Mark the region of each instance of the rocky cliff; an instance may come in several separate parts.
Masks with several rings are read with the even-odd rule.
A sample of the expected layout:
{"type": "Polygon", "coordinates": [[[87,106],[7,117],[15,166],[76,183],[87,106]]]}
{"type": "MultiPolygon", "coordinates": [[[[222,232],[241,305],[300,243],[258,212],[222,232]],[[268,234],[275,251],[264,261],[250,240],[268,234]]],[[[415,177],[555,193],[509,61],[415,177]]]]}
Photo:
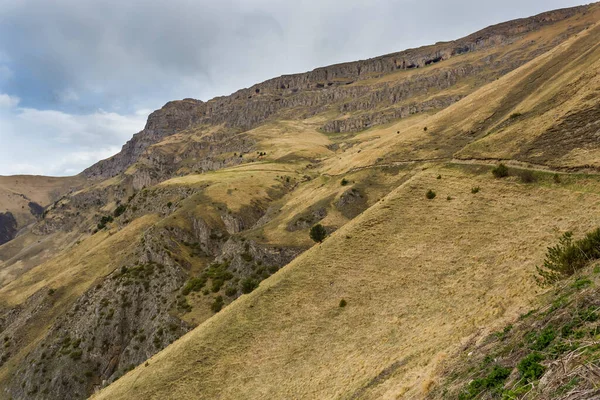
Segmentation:
{"type": "Polygon", "coordinates": [[[327,132],[339,132],[356,131],[419,112],[445,108],[460,99],[461,95],[438,97],[434,99],[417,99],[421,96],[441,91],[473,77],[478,77],[482,83],[496,78],[514,69],[587,27],[588,23],[574,24],[548,42],[526,44],[523,50],[512,55],[488,53],[489,49],[496,49],[519,42],[526,34],[586,12],[588,5],[540,14],[535,17],[517,20],[493,26],[458,40],[404,51],[370,59],[318,68],[309,72],[278,77],[236,92],[228,96],[218,97],[206,102],[190,99],[170,102],[150,115],[146,127],[123,146],[120,153],[85,170],[83,174],[90,178],[108,178],[123,172],[131,165],[153,144],[170,135],[195,125],[206,126],[223,125],[229,133],[248,130],[279,114],[303,118],[333,109],[341,116],[356,111],[364,114],[326,123],[322,128],[327,132]],[[375,78],[402,71],[421,69],[472,53],[481,53],[481,59],[470,59],[465,63],[406,77],[400,76],[392,82],[377,82],[375,78]]]}

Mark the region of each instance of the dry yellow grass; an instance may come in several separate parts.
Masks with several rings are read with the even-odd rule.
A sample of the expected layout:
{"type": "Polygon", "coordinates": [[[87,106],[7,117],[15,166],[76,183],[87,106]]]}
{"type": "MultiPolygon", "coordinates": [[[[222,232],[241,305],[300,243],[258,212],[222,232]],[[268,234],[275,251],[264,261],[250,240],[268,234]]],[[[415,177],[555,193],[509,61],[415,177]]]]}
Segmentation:
{"type": "MultiPolygon", "coordinates": [[[[102,232],[73,247],[74,235],[55,234],[40,241],[28,234],[3,247],[0,257],[11,257],[11,264],[0,264],[0,306],[17,306],[38,290],[61,288],[56,307],[31,326],[25,346],[0,372],[0,380],[5,381],[57,316],[98,279],[112,271],[129,257],[139,235],[150,226],[190,228],[190,217],[203,217],[211,226],[224,224],[216,206],[225,205],[229,212],[243,212],[246,206],[268,206],[269,222],[242,234],[260,243],[274,246],[307,247],[313,244],[305,230],[288,232],[288,224],[315,205],[326,206],[328,213],[322,224],[340,229],[323,244],[312,248],[266,281],[253,294],[243,296],[211,319],[206,298],[192,298],[195,310],[183,318],[192,323],[205,323],[99,394],[98,399],[142,398],[407,398],[420,397],[435,381],[435,366],[459,344],[515,315],[533,300],[536,289],[530,276],[546,249],[562,231],[572,229],[580,233],[595,226],[600,209],[600,184],[595,177],[567,176],[559,186],[546,178],[534,185],[523,185],[512,179],[494,181],[489,174],[473,173],[481,167],[443,164],[456,156],[464,158],[517,158],[517,152],[543,135],[544,130],[563,120],[568,114],[598,105],[599,28],[595,27],[437,114],[420,114],[355,134],[322,134],[318,129],[333,113],[325,113],[303,120],[271,121],[244,134],[256,141],[258,151],[268,153],[256,162],[214,172],[175,178],[157,185],[157,189],[175,186],[201,188],[202,192],[181,200],[176,211],[168,217],[146,216],[134,221],[121,231],[102,232]],[[334,205],[343,193],[354,185],[365,191],[370,208],[351,222],[334,205]],[[528,116],[515,125],[504,124],[508,116],[516,111],[528,116]],[[434,201],[425,200],[425,192],[432,187],[438,195],[434,201]],[[59,254],[48,252],[50,248],[69,247],[59,254]],[[295,191],[286,194],[288,176],[295,191]],[[348,187],[339,184],[343,177],[352,182],[348,187]],[[338,306],[343,297],[349,304],[343,309],[338,306]],[[481,187],[479,194],[470,193],[473,186],[481,187]]],[[[223,127],[197,127],[169,137],[151,150],[173,157],[186,174],[187,145],[223,127]]],[[[596,165],[600,149],[590,145],[546,160],[550,166],[596,165]]],[[[534,40],[547,44],[567,29],[572,19],[524,36],[519,43],[498,50],[497,58],[534,40]]],[[[66,181],[57,181],[44,188],[40,180],[26,183],[31,198],[44,204],[55,185],[62,190],[66,181]]],[[[414,69],[352,84],[394,84],[418,74],[414,69]]],[[[429,67],[425,71],[445,70],[482,57],[480,53],[466,55],[429,67]]],[[[466,81],[442,93],[467,94],[482,82],[466,81]]],[[[16,188],[0,178],[0,211],[16,188]]],[[[597,22],[600,8],[596,7],[576,23],[597,22]]],[[[96,189],[120,184],[122,175],[99,183],[96,189]]],[[[190,260],[192,272],[199,271],[207,260],[190,260]]],[[[257,159],[257,154],[246,154],[244,160],[257,159]]],[[[413,100],[439,95],[434,91],[413,100]]],[[[111,202],[103,211],[110,212],[116,205],[111,202]]],[[[139,167],[135,164],[125,174],[131,174],[139,167]]]]}
{"type": "MultiPolygon", "coordinates": [[[[598,79],[592,71],[598,70],[600,28],[596,25],[503,78],[489,84],[458,103],[435,115],[419,115],[353,135],[322,135],[314,130],[319,118],[304,123],[286,122],[252,132],[269,144],[281,134],[280,144],[290,144],[287,133],[305,133],[309,139],[286,153],[327,157],[313,173],[323,173],[280,202],[282,212],[259,232],[269,241],[306,244],[306,239],[285,231],[285,226],[296,215],[322,199],[337,198],[343,190],[336,183],[344,175],[366,180],[378,165],[405,165],[406,170],[387,182],[387,188],[413,177],[379,201],[379,196],[370,199],[371,208],[341,228],[322,245],[312,248],[265,282],[255,292],[240,299],[140,367],[98,394],[96,398],[116,399],[136,397],[161,398],[419,398],[430,388],[435,380],[435,367],[462,342],[487,332],[531,305],[537,290],[532,278],[535,265],[540,263],[546,248],[566,229],[581,233],[596,226],[600,208],[600,184],[595,176],[564,176],[562,185],[554,184],[549,175],[534,185],[519,184],[516,179],[494,180],[485,168],[486,174],[471,173],[483,167],[434,164],[454,158],[518,158],[516,152],[537,140],[549,128],[564,120],[569,114],[597,105],[598,79]],[[528,116],[511,125],[505,123],[514,112],[528,116]],[[434,201],[425,200],[425,192],[431,188],[439,194],[434,201]],[[334,154],[324,150],[330,142],[340,147],[334,154]],[[343,297],[349,304],[343,309],[337,305],[343,297]],[[471,194],[472,187],[480,187],[480,193],[471,194]]],[[[583,166],[596,163],[597,147],[584,146],[564,155],[546,154],[544,161],[553,166],[583,166]]],[[[535,34],[535,40],[549,41],[568,26],[568,21],[535,34]]],[[[323,222],[340,226],[347,222],[333,211],[323,222]]],[[[597,5],[581,19],[595,24],[600,9],[597,5]]]]}
{"type": "Polygon", "coordinates": [[[493,180],[491,174],[473,175],[456,166],[424,170],[336,233],[322,245],[312,248],[261,285],[257,291],[240,299],[162,352],[97,395],[96,399],[163,398],[348,398],[357,392],[363,398],[417,397],[436,361],[461,341],[522,311],[535,296],[532,274],[549,244],[563,231],[573,229],[580,233],[595,226],[600,212],[600,185],[588,182],[594,189],[581,192],[569,187],[548,187],[493,180]],[[378,384],[368,385],[389,366],[397,368],[378,384]],[[439,193],[435,201],[426,200],[424,194],[429,187],[439,193]],[[343,297],[349,304],[343,310],[337,305],[343,297]],[[470,193],[473,186],[482,188],[478,194],[470,193]]]}

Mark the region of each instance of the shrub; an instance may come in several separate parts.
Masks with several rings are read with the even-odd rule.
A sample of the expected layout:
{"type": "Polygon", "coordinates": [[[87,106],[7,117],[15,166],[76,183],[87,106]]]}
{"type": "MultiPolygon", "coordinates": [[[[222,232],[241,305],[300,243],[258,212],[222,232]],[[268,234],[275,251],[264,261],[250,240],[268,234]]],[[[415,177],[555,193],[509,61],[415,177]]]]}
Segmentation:
{"type": "Polygon", "coordinates": [[[533,172],[529,170],[525,170],[520,173],[520,178],[521,182],[526,183],[532,183],[536,181],[536,178],[533,172]]]}
{"type": "Polygon", "coordinates": [[[426,193],[426,198],[430,200],[434,199],[436,197],[436,193],[433,190],[429,189],[426,193]]]}
{"type": "Polygon", "coordinates": [[[224,304],[224,301],[222,296],[217,296],[211,306],[211,310],[215,313],[219,312],[222,308],[224,304]]]}
{"type": "Polygon", "coordinates": [[[229,296],[227,297],[232,297],[236,295],[237,293],[237,287],[233,286],[228,286],[225,290],[225,295],[229,296]]]}
{"type": "Polygon", "coordinates": [[[452,197],[451,196],[447,196],[447,201],[451,201],[452,199],[452,197]]]}
{"type": "Polygon", "coordinates": [[[98,230],[101,230],[105,228],[107,224],[113,222],[113,217],[109,215],[110,216],[103,216],[97,226],[98,230]]]}
{"type": "Polygon", "coordinates": [[[527,382],[532,382],[539,379],[545,372],[546,368],[538,362],[543,361],[544,357],[540,354],[535,352],[530,354],[520,361],[517,368],[521,374],[521,377],[527,382]]]}
{"type": "Polygon", "coordinates": [[[503,387],[505,381],[510,375],[511,369],[496,365],[486,377],[473,380],[468,386],[465,392],[461,393],[459,397],[460,400],[465,400],[478,398],[485,390],[497,390],[503,387]]]}
{"type": "Polygon", "coordinates": [[[347,301],[345,299],[341,299],[339,305],[340,308],[344,308],[347,304],[347,301]]]}
{"type": "Polygon", "coordinates": [[[222,279],[216,278],[218,279],[213,278],[211,290],[214,293],[218,292],[220,290],[224,283],[224,280],[222,279]]]}
{"type": "Polygon", "coordinates": [[[198,277],[192,278],[186,283],[182,290],[182,295],[187,295],[191,292],[199,292],[205,285],[207,280],[206,277],[201,276],[203,277],[198,277]]]}
{"type": "Polygon", "coordinates": [[[562,278],[570,276],[587,265],[587,263],[600,258],[600,228],[594,231],[589,233],[583,238],[579,240],[574,240],[572,232],[566,232],[559,240],[557,245],[548,248],[544,262],[542,267],[536,267],[538,275],[536,279],[540,285],[544,286],[554,283],[562,278]]]}
{"type": "Polygon", "coordinates": [[[117,218],[123,214],[126,211],[127,207],[126,205],[122,204],[115,209],[115,210],[113,214],[115,218],[117,218]]]}
{"type": "Polygon", "coordinates": [[[479,187],[475,187],[471,189],[471,193],[474,194],[476,194],[480,192],[480,188],[479,187]]]}
{"type": "Polygon", "coordinates": [[[341,186],[345,186],[349,184],[349,181],[344,178],[344,179],[341,180],[341,186]]]}
{"type": "Polygon", "coordinates": [[[535,341],[530,347],[532,350],[536,350],[540,351],[543,350],[549,346],[551,342],[555,339],[556,335],[554,328],[550,327],[543,329],[537,337],[535,341]]]}
{"type": "Polygon", "coordinates": [[[503,178],[509,176],[509,171],[507,167],[504,164],[500,163],[499,165],[492,169],[492,171],[493,175],[497,178],[503,178]]]}
{"type": "Polygon", "coordinates": [[[242,293],[246,294],[250,293],[255,289],[258,287],[258,283],[255,279],[249,278],[244,278],[246,279],[242,280],[241,285],[242,293]]]}
{"type": "Polygon", "coordinates": [[[517,112],[512,114],[511,114],[509,118],[512,119],[514,119],[519,117],[523,114],[517,112]]]}
{"type": "Polygon", "coordinates": [[[310,238],[314,241],[320,243],[325,239],[327,235],[327,231],[326,230],[321,224],[316,224],[318,225],[313,226],[310,231],[310,238]]]}

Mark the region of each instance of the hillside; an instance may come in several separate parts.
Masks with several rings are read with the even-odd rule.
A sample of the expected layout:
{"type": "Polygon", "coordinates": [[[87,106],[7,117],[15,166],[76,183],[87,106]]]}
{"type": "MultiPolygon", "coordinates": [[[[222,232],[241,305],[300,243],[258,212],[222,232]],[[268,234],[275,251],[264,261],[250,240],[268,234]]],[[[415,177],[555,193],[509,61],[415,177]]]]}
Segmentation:
{"type": "Polygon", "coordinates": [[[4,177],[0,176],[0,245],[12,240],[17,235],[18,231],[40,218],[43,212],[43,208],[49,205],[61,196],[84,182],[83,178],[55,178],[36,176],[18,176],[4,177]]]}
{"type": "Polygon", "coordinates": [[[563,231],[582,234],[598,226],[600,195],[598,127],[600,103],[600,8],[597,4],[551,12],[490,27],[460,40],[276,78],[207,102],[190,99],[171,102],[150,115],[145,128],[126,143],[120,153],[93,166],[74,178],[10,177],[0,179],[0,204],[18,220],[18,228],[5,221],[8,242],[0,246],[0,329],[5,343],[0,349],[0,382],[2,397],[18,399],[93,398],[417,398],[435,394],[444,381],[444,367],[451,364],[462,345],[492,332],[542,300],[532,277],[546,250],[563,231]],[[309,236],[309,229],[320,222],[330,236],[316,246],[309,236]],[[510,176],[499,180],[490,171],[501,161],[510,167],[510,176]],[[44,211],[32,219],[24,202],[36,202],[44,211]]]}

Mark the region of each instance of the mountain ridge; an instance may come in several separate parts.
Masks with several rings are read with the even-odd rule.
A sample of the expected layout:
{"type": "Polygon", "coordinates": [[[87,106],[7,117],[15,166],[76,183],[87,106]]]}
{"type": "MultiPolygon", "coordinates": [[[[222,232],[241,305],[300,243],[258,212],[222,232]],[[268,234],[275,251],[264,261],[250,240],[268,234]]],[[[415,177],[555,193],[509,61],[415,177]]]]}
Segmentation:
{"type": "MultiPolygon", "coordinates": [[[[133,390],[150,398],[203,396],[207,398],[310,398],[312,386],[325,398],[424,397],[438,381],[436,367],[447,351],[510,318],[537,300],[530,276],[545,247],[561,231],[583,232],[597,225],[599,186],[596,174],[568,173],[585,169],[596,172],[595,112],[600,100],[598,26],[600,7],[596,4],[498,25],[515,36],[485,37],[481,48],[412,69],[388,55],[390,74],[361,70],[362,78],[351,83],[319,70],[311,80],[300,75],[250,87],[208,103],[192,99],[170,102],[150,115],[144,130],[127,143],[120,154],[91,167],[45,201],[43,215],[0,249],[0,331],[6,343],[0,347],[0,384],[2,396],[17,398],[84,398],[96,391],[99,398],[130,398],[133,390]],[[315,246],[308,230],[321,223],[330,237],[315,246]],[[499,162],[508,164],[509,177],[496,180],[489,170],[499,162]]],[[[429,46],[453,52],[453,43],[429,46]]],[[[433,53],[426,51],[419,62],[426,63],[433,53]]],[[[377,61],[369,69],[385,68],[377,61]]]]}

